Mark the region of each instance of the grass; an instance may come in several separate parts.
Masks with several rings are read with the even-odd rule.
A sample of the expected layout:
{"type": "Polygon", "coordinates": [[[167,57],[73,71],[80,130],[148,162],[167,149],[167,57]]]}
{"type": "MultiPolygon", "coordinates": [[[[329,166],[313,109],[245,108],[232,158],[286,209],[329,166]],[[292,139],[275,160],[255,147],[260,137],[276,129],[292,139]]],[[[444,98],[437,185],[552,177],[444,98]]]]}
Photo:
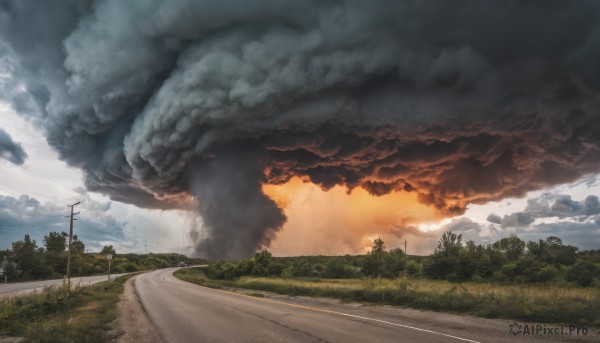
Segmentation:
{"type": "Polygon", "coordinates": [[[600,290],[596,288],[566,287],[534,285],[504,285],[485,283],[455,283],[444,281],[411,278],[389,279],[316,279],[250,277],[244,277],[234,280],[209,280],[201,269],[181,269],[174,274],[182,280],[213,288],[234,287],[272,292],[286,295],[319,296],[339,298],[345,301],[351,300],[404,306],[421,309],[458,313],[466,313],[489,318],[500,318],[545,323],[557,323],[585,325],[600,327],[600,290]]]}
{"type": "Polygon", "coordinates": [[[260,298],[264,297],[264,294],[263,293],[249,292],[251,293],[246,293],[246,295],[257,297],[261,297],[260,298]]]}
{"type": "Polygon", "coordinates": [[[72,290],[70,299],[67,303],[67,296],[65,288],[61,286],[46,287],[41,291],[26,296],[9,298],[0,301],[0,335],[20,336],[25,338],[23,342],[106,342],[109,325],[116,317],[116,305],[123,290],[125,281],[134,275],[125,275],[109,283],[105,282],[83,287],[77,287],[72,290]]]}

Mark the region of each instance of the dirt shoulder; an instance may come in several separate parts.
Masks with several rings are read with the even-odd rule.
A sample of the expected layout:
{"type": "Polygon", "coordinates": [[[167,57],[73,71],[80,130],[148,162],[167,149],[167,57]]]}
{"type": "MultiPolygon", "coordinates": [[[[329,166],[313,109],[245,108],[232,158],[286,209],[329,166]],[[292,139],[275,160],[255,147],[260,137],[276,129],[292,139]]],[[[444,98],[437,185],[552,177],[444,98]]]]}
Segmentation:
{"type": "Polygon", "coordinates": [[[114,343],[135,343],[139,342],[156,343],[161,343],[163,342],[158,332],[148,317],[139,300],[135,291],[135,276],[126,282],[124,286],[124,290],[117,305],[117,318],[114,324],[113,334],[110,336],[115,337],[112,341],[114,343]]]}

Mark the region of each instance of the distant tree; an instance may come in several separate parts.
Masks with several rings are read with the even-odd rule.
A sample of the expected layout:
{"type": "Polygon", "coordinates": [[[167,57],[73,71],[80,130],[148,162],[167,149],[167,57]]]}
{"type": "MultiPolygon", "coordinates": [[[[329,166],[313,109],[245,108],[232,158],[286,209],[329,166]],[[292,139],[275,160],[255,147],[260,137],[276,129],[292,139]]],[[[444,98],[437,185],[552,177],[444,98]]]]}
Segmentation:
{"type": "Polygon", "coordinates": [[[442,234],[442,236],[438,242],[436,247],[434,251],[434,255],[440,255],[446,257],[457,257],[459,254],[462,247],[462,234],[457,235],[451,232],[453,231],[449,231],[442,234]]]}
{"type": "Polygon", "coordinates": [[[413,260],[408,260],[405,266],[405,268],[406,272],[410,275],[415,275],[419,274],[420,270],[420,264],[413,260]]]}
{"type": "Polygon", "coordinates": [[[115,255],[116,253],[116,252],[112,245],[107,245],[105,246],[104,246],[101,252],[101,254],[111,254],[115,255]]]}
{"type": "Polygon", "coordinates": [[[391,250],[386,254],[384,256],[384,260],[385,270],[390,274],[387,276],[393,277],[397,277],[399,273],[405,269],[406,259],[406,255],[401,248],[396,248],[391,250]]]}
{"type": "Polygon", "coordinates": [[[550,236],[546,238],[546,241],[550,247],[552,247],[559,246],[563,244],[562,240],[558,237],[554,236],[550,236]]]}
{"type": "Polygon", "coordinates": [[[386,254],[384,241],[379,237],[372,242],[372,246],[371,251],[368,252],[362,268],[362,272],[367,275],[372,276],[377,276],[379,277],[385,274],[384,262],[384,258],[386,254]]]}
{"type": "Polygon", "coordinates": [[[543,240],[536,242],[531,241],[527,243],[527,248],[529,253],[537,258],[537,259],[546,263],[570,265],[576,264],[578,248],[564,244],[560,238],[554,236],[550,236],[543,240]]]}
{"type": "Polygon", "coordinates": [[[85,251],[85,245],[82,241],[78,239],[77,235],[74,235],[71,246],[72,253],[75,254],[83,254],[85,251]]]}
{"type": "Polygon", "coordinates": [[[600,271],[598,267],[593,263],[588,261],[579,261],[568,270],[567,277],[567,281],[574,281],[578,284],[582,286],[590,286],[594,280],[594,277],[600,279],[600,271]]]}
{"type": "Polygon", "coordinates": [[[226,278],[230,279],[252,274],[255,264],[254,260],[250,259],[244,259],[232,264],[232,268],[229,272],[226,272],[226,278]]]}
{"type": "Polygon", "coordinates": [[[383,259],[383,257],[385,253],[385,248],[384,241],[380,238],[378,238],[374,240],[372,244],[372,248],[369,254],[375,257],[379,263],[381,263],[383,259]]]}
{"type": "Polygon", "coordinates": [[[526,243],[514,235],[512,235],[507,238],[503,238],[492,245],[493,248],[503,253],[509,261],[516,261],[524,254],[526,243]]]}
{"type": "Polygon", "coordinates": [[[462,235],[457,235],[449,231],[444,233],[438,242],[433,255],[429,261],[425,266],[424,271],[425,274],[433,278],[440,279],[446,279],[452,281],[457,281],[462,278],[459,274],[463,275],[471,273],[472,269],[471,265],[468,266],[469,270],[465,271],[460,270],[461,266],[461,262],[468,262],[464,259],[460,260],[461,251],[465,248],[462,245],[462,235]]]}
{"type": "Polygon", "coordinates": [[[254,265],[252,271],[252,275],[264,276],[269,274],[269,270],[271,263],[272,256],[270,252],[264,249],[263,251],[256,253],[254,259],[254,265]]]}
{"type": "Polygon", "coordinates": [[[323,272],[323,277],[330,278],[351,278],[355,276],[355,272],[353,267],[347,265],[341,260],[337,258],[330,258],[326,263],[323,272]]]}
{"type": "Polygon", "coordinates": [[[536,276],[537,277],[535,281],[538,282],[547,282],[552,281],[559,275],[559,271],[553,266],[552,265],[548,265],[546,266],[541,268],[538,272],[536,276]]]}
{"type": "Polygon", "coordinates": [[[45,277],[52,273],[52,271],[50,267],[46,265],[43,254],[43,249],[39,248],[35,240],[31,240],[30,236],[27,233],[22,241],[17,241],[12,243],[12,257],[22,272],[23,278],[27,279],[31,277],[45,277]]]}
{"type": "MultiPolygon", "coordinates": [[[[455,270],[452,270],[453,277],[455,281],[465,281],[481,277],[489,273],[490,265],[490,259],[486,252],[485,247],[470,240],[465,243],[464,247],[459,248],[459,253],[458,262],[455,266],[455,270]]],[[[456,257],[449,257],[450,259],[454,259],[456,257]]]]}
{"type": "Polygon", "coordinates": [[[67,244],[67,238],[68,236],[66,232],[50,232],[43,238],[43,242],[45,247],[46,247],[46,251],[54,253],[59,253],[64,252],[67,244]]]}
{"type": "Polygon", "coordinates": [[[531,241],[527,242],[526,246],[529,253],[530,254],[539,258],[541,258],[545,255],[547,254],[548,246],[547,242],[543,240],[539,239],[538,242],[531,241]]]}

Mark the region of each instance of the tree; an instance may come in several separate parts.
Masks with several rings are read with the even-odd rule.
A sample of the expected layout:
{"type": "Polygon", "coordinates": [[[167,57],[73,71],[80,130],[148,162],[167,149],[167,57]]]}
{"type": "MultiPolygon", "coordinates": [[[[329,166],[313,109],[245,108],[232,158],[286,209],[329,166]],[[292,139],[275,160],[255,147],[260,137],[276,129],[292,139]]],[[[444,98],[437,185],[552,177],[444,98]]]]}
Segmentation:
{"type": "Polygon", "coordinates": [[[326,263],[323,272],[323,276],[329,278],[350,278],[355,277],[355,273],[353,268],[343,263],[340,259],[336,258],[329,258],[326,263]]]}
{"type": "Polygon", "coordinates": [[[252,271],[253,275],[263,276],[268,275],[272,256],[270,252],[266,250],[260,252],[255,254],[254,261],[255,262],[252,271]]]}
{"type": "Polygon", "coordinates": [[[446,279],[454,281],[459,278],[458,274],[464,274],[464,272],[460,271],[460,263],[459,258],[462,250],[464,249],[462,245],[462,235],[457,235],[449,231],[444,233],[438,242],[433,255],[429,261],[425,266],[424,270],[425,274],[433,278],[442,279],[446,279]]]}
{"type": "Polygon", "coordinates": [[[115,255],[116,253],[116,252],[112,245],[107,245],[105,246],[104,246],[101,252],[101,254],[110,254],[115,255]]]}
{"type": "Polygon", "coordinates": [[[406,263],[406,256],[404,252],[401,248],[396,248],[389,251],[384,257],[385,270],[390,274],[388,275],[394,277],[398,276],[399,272],[403,271],[406,263]]]}
{"type": "Polygon", "coordinates": [[[68,236],[66,232],[60,232],[62,233],[54,232],[50,232],[43,238],[43,242],[45,247],[48,252],[60,253],[65,251],[66,247],[67,237],[68,236]]]}
{"type": "Polygon", "coordinates": [[[516,261],[524,254],[526,243],[515,235],[512,235],[507,238],[503,238],[492,245],[493,248],[503,253],[509,261],[516,261]]]}
{"type": "Polygon", "coordinates": [[[364,274],[371,276],[377,276],[379,277],[385,274],[384,267],[384,258],[386,254],[384,242],[381,238],[378,238],[373,241],[371,251],[368,252],[362,270],[364,274]]]}
{"type": "Polygon", "coordinates": [[[25,240],[13,242],[11,254],[14,260],[17,264],[22,272],[23,277],[26,279],[30,277],[45,277],[52,273],[52,271],[46,264],[43,257],[43,249],[39,249],[35,240],[31,240],[30,236],[26,234],[23,239],[25,240]]]}
{"type": "Polygon", "coordinates": [[[573,266],[569,270],[567,274],[567,280],[576,282],[580,285],[585,287],[591,285],[594,279],[594,277],[598,277],[600,271],[597,269],[600,269],[594,263],[587,261],[579,261],[573,266]]]}
{"type": "Polygon", "coordinates": [[[537,242],[527,242],[527,248],[529,253],[536,257],[541,261],[548,263],[571,265],[576,264],[578,247],[565,246],[560,238],[553,236],[549,236],[544,240],[540,240],[537,242]]]}
{"type": "Polygon", "coordinates": [[[543,257],[547,253],[548,247],[548,245],[546,241],[540,239],[538,242],[530,241],[526,244],[528,252],[533,255],[539,258],[543,257]]]}
{"type": "Polygon", "coordinates": [[[71,246],[71,249],[73,254],[83,254],[85,251],[85,244],[81,241],[78,238],[76,234],[75,236],[74,234],[73,239],[71,246]]]}
{"type": "Polygon", "coordinates": [[[453,231],[449,231],[442,234],[442,236],[438,242],[436,247],[434,251],[434,255],[441,255],[445,257],[458,257],[459,254],[462,247],[462,234],[457,235],[451,232],[453,231]]]}

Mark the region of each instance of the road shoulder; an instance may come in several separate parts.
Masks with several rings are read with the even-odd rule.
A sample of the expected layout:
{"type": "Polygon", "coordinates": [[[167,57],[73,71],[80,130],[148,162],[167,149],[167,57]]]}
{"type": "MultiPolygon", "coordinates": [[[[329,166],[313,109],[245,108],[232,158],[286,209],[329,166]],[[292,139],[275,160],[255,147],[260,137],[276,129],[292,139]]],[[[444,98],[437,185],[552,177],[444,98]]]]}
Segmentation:
{"type": "Polygon", "coordinates": [[[141,304],[135,291],[135,276],[126,282],[124,286],[124,290],[117,305],[117,318],[115,321],[112,337],[116,337],[111,341],[114,343],[135,343],[139,342],[156,343],[161,343],[163,342],[158,332],[147,315],[141,304]]]}

